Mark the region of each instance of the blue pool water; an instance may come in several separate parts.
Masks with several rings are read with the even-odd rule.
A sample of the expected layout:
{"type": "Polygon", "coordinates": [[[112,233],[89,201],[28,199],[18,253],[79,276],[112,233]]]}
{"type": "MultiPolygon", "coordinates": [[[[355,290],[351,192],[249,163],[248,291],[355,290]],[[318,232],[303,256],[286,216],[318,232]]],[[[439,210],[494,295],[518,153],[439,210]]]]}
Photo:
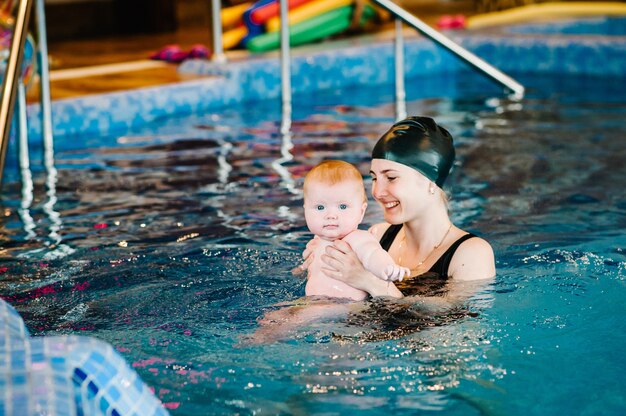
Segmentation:
{"type": "MultiPolygon", "coordinates": [[[[474,73],[454,78],[422,78],[408,82],[409,113],[433,116],[456,137],[458,160],[449,183],[454,223],[488,238],[496,250],[498,275],[493,283],[479,288],[467,303],[468,315],[425,318],[431,311],[418,307],[397,317],[395,325],[414,329],[387,337],[378,325],[395,309],[349,324],[342,318],[297,329],[284,341],[252,345],[247,338],[258,328],[257,319],[280,302],[304,295],[304,281],[289,274],[308,238],[298,191],[307,168],[325,158],[342,158],[368,172],[368,154],[374,142],[393,120],[392,86],[349,90],[296,97],[293,132],[290,138],[279,135],[280,110],[276,101],[257,103],[242,109],[201,113],[186,117],[164,119],[142,129],[107,136],[69,137],[56,143],[57,182],[51,194],[40,166],[34,166],[34,200],[26,204],[15,173],[10,174],[4,190],[0,274],[0,296],[18,309],[32,335],[82,334],[108,341],[122,354],[174,415],[227,414],[399,414],[433,413],[463,415],[623,414],[626,409],[626,391],[620,381],[626,371],[623,300],[626,296],[626,193],[625,189],[626,84],[624,80],[576,77],[517,76],[529,89],[523,102],[510,101],[474,73]]],[[[380,221],[382,214],[372,201],[364,224],[380,221]]]]}

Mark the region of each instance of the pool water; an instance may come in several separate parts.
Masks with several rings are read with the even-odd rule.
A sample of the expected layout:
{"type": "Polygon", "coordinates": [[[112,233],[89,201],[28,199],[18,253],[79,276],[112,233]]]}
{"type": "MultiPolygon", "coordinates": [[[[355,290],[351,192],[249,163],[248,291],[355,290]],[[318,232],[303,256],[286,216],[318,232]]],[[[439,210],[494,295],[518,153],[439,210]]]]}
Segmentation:
{"type": "MultiPolygon", "coordinates": [[[[428,307],[395,317],[396,325],[413,329],[386,335],[363,319],[356,323],[338,319],[297,328],[284,340],[252,345],[248,339],[258,328],[257,319],[280,302],[294,300],[304,295],[304,281],[290,273],[309,237],[304,222],[300,189],[305,171],[322,159],[339,158],[355,164],[365,175],[371,146],[394,119],[393,87],[347,90],[295,98],[292,135],[279,134],[280,110],[277,102],[258,103],[245,108],[164,120],[140,131],[115,132],[106,137],[68,137],[56,142],[56,184],[46,186],[44,169],[35,162],[33,202],[24,196],[15,172],[8,174],[4,189],[0,276],[0,295],[19,311],[33,335],[82,334],[108,341],[126,358],[173,414],[390,414],[436,413],[458,415],[624,414],[626,397],[621,381],[626,370],[626,327],[623,316],[626,293],[626,153],[626,82],[596,78],[517,76],[529,89],[523,102],[510,101],[473,73],[458,77],[408,81],[408,113],[432,116],[451,131],[456,141],[458,160],[449,181],[452,217],[457,226],[479,233],[492,243],[497,257],[497,279],[476,289],[463,314],[428,318],[428,307]]],[[[382,213],[372,200],[363,226],[382,220],[382,213]]]]}

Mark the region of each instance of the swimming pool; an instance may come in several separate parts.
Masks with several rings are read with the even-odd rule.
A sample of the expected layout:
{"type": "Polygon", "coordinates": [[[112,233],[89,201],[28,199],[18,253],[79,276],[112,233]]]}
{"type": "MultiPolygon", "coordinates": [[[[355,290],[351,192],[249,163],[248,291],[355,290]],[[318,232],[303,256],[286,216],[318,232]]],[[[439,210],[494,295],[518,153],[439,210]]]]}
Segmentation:
{"type": "MultiPolygon", "coordinates": [[[[509,101],[475,73],[457,77],[421,77],[408,83],[409,113],[433,116],[456,137],[458,163],[449,180],[454,223],[487,237],[496,249],[498,277],[468,303],[471,313],[455,319],[427,320],[421,330],[390,339],[369,340],[360,333],[373,333],[378,322],[349,325],[340,320],[316,324],[297,331],[286,341],[252,346],[244,338],[257,328],[256,319],[279,302],[303,296],[304,282],[288,273],[308,239],[297,190],[308,167],[325,158],[342,158],[368,171],[368,154],[375,140],[393,121],[392,87],[358,88],[296,96],[293,134],[284,138],[278,133],[280,110],[276,101],[158,121],[120,135],[71,137],[56,143],[56,199],[52,205],[38,174],[32,206],[20,212],[21,191],[16,181],[5,184],[0,295],[19,311],[33,335],[84,334],[108,341],[124,356],[173,414],[344,414],[352,410],[366,414],[411,413],[539,415],[548,414],[623,414],[626,397],[619,382],[626,368],[622,352],[626,342],[622,302],[626,294],[624,152],[626,93],[624,79],[519,74],[517,78],[529,88],[523,102],[509,101]],[[293,160],[282,160],[290,143],[293,160]]],[[[397,325],[411,325],[429,311],[417,309],[397,325]]],[[[382,213],[371,203],[364,224],[380,221],[382,213]]]]}

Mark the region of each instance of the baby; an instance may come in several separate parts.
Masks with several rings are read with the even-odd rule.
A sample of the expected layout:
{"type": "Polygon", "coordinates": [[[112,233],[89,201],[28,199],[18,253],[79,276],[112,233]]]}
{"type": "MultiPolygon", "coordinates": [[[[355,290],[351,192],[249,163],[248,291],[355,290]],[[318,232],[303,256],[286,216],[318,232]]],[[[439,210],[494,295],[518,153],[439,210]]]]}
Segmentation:
{"type": "Polygon", "coordinates": [[[371,233],[357,228],[364,216],[367,205],[367,201],[362,176],[354,166],[346,162],[334,160],[319,163],[306,175],[304,183],[304,200],[305,220],[310,231],[321,239],[315,250],[313,260],[309,267],[305,295],[310,296],[322,296],[348,298],[361,301],[367,297],[367,293],[325,275],[322,270],[322,262],[320,258],[327,246],[337,239],[341,239],[350,245],[367,270],[383,280],[398,280],[410,274],[408,269],[397,265],[371,233]]]}

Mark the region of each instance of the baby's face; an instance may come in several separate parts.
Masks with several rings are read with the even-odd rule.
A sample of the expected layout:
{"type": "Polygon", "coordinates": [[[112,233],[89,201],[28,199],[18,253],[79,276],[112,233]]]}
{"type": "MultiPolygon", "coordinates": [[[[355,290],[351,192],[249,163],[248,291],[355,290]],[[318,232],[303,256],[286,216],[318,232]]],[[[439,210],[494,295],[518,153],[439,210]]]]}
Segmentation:
{"type": "Polygon", "coordinates": [[[363,192],[362,183],[354,182],[343,182],[332,186],[316,183],[311,185],[304,197],[305,218],[308,227],[311,232],[327,240],[333,240],[342,238],[356,229],[363,218],[367,204],[363,199],[363,192]]]}

